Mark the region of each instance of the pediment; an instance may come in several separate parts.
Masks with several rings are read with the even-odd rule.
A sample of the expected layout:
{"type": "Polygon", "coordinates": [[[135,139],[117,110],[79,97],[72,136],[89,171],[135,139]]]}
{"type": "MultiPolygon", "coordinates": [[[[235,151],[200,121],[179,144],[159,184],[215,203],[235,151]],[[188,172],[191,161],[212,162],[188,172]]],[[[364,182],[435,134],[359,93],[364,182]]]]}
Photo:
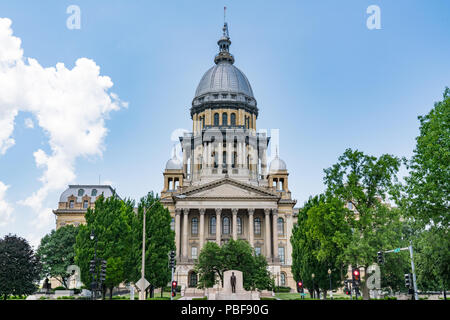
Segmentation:
{"type": "Polygon", "coordinates": [[[264,190],[264,189],[230,179],[225,178],[217,181],[200,186],[187,190],[183,194],[188,198],[267,198],[273,199],[278,197],[278,195],[269,191],[264,190]]]}

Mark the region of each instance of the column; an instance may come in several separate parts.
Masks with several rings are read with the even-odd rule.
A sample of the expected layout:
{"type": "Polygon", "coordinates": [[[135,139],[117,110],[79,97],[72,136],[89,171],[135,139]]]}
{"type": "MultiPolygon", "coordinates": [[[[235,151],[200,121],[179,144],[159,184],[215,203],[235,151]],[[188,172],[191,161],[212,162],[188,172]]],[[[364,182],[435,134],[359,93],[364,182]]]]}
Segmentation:
{"type": "Polygon", "coordinates": [[[218,156],[218,173],[222,173],[223,155],[223,142],[219,142],[218,145],[218,152],[217,150],[218,156]]]}
{"type": "Polygon", "coordinates": [[[204,223],[205,213],[206,209],[202,208],[199,209],[200,217],[200,226],[199,235],[200,237],[199,242],[200,240],[199,248],[199,252],[200,252],[204,244],[204,223]]]}
{"type": "Polygon", "coordinates": [[[186,144],[182,150],[183,156],[183,172],[186,176],[188,174],[187,167],[187,156],[188,150],[186,148],[186,144]]]}
{"type": "Polygon", "coordinates": [[[227,170],[228,174],[231,174],[232,164],[233,149],[233,145],[232,142],[227,142],[226,157],[227,155],[227,170]]]}
{"type": "Polygon", "coordinates": [[[278,209],[272,209],[273,227],[273,252],[274,262],[278,262],[278,232],[277,228],[278,222],[277,224],[278,216],[278,209]]]}
{"type": "Polygon", "coordinates": [[[249,242],[252,247],[254,247],[254,210],[255,209],[252,208],[248,209],[248,214],[249,222],[248,224],[249,242]]]}
{"type": "Polygon", "coordinates": [[[203,171],[206,167],[208,163],[207,152],[207,145],[205,141],[203,144],[202,152],[203,156],[202,161],[202,169],[203,171]]]}
{"type": "Polygon", "coordinates": [[[261,165],[262,173],[264,176],[264,178],[267,174],[267,153],[266,146],[264,143],[264,146],[262,150],[261,161],[261,165]]]}
{"type": "Polygon", "coordinates": [[[270,209],[264,209],[265,215],[265,238],[264,240],[266,248],[266,257],[267,259],[271,259],[271,241],[270,222],[270,209]]]}
{"type": "Polygon", "coordinates": [[[237,215],[238,209],[232,209],[232,235],[234,240],[237,240],[237,215]]]}
{"type": "Polygon", "coordinates": [[[208,159],[208,166],[210,169],[213,165],[212,148],[212,142],[208,142],[210,143],[207,143],[208,147],[207,155],[208,159]]]}
{"type": "Polygon", "coordinates": [[[221,245],[221,213],[222,209],[218,208],[215,209],[216,213],[216,241],[219,246],[221,245]]]}
{"type": "Polygon", "coordinates": [[[238,166],[239,168],[243,168],[244,167],[243,158],[243,144],[242,142],[238,142],[238,166]]]}
{"type": "Polygon", "coordinates": [[[188,221],[189,209],[185,209],[187,208],[183,209],[183,245],[182,243],[183,250],[182,254],[183,258],[187,259],[188,257],[188,221]]]}
{"type": "Polygon", "coordinates": [[[181,209],[175,209],[175,233],[176,251],[176,256],[178,260],[180,256],[180,251],[181,229],[181,223],[180,219],[181,213],[181,209]]]}

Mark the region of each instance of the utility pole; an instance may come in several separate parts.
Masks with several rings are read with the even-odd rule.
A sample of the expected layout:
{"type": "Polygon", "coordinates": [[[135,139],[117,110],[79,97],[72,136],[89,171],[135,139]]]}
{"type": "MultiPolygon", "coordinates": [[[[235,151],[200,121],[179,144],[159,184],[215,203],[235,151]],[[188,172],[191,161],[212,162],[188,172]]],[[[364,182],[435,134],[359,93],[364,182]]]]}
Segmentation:
{"type": "Polygon", "coordinates": [[[413,257],[413,252],[412,241],[410,241],[409,252],[410,250],[411,266],[412,270],[413,280],[414,296],[416,301],[419,300],[418,297],[417,283],[416,280],[415,267],[413,257]]]}
{"type": "MultiPolygon", "coordinates": [[[[143,210],[143,230],[142,249],[141,276],[141,280],[145,278],[145,245],[146,217],[146,209],[144,205],[143,210]]],[[[141,290],[139,294],[139,300],[145,300],[145,289],[143,290],[141,290]]]]}

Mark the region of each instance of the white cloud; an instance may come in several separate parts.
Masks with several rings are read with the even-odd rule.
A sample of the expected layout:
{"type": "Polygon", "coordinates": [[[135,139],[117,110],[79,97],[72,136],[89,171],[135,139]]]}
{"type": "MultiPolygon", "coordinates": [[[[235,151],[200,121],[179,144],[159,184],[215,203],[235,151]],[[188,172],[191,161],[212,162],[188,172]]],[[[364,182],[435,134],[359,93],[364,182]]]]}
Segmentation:
{"type": "Polygon", "coordinates": [[[26,127],[26,128],[30,128],[30,129],[34,128],[34,123],[32,119],[30,118],[26,118],[24,121],[24,123],[26,127]]]}
{"type": "Polygon", "coordinates": [[[5,197],[6,191],[9,187],[10,186],[6,185],[1,181],[0,182],[0,227],[6,225],[12,221],[12,217],[13,207],[4,199],[5,197]]]}
{"type": "Polygon", "coordinates": [[[114,84],[109,77],[100,75],[100,67],[92,60],[85,58],[78,59],[72,69],[67,69],[63,63],[57,63],[55,67],[43,68],[36,59],[24,58],[20,39],[12,35],[11,20],[6,18],[0,18],[0,155],[16,143],[12,137],[15,116],[21,111],[32,113],[37,123],[48,136],[51,151],[47,153],[40,149],[33,153],[36,165],[44,171],[40,179],[43,186],[26,199],[18,203],[29,206],[37,213],[37,220],[32,222],[40,225],[48,220],[43,203],[50,192],[64,188],[76,178],[74,167],[77,157],[101,156],[104,149],[104,139],[107,133],[105,122],[110,112],[128,106],[125,102],[120,101],[117,95],[109,91],[114,84]]]}

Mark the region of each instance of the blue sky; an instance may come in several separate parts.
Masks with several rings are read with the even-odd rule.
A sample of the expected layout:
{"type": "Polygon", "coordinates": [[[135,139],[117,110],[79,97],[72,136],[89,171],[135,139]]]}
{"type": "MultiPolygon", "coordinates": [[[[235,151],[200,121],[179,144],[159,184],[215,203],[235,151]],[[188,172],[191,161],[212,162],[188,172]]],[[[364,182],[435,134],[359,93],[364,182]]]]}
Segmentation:
{"type": "MultiPolygon", "coordinates": [[[[235,65],[245,73],[251,84],[260,110],[257,128],[280,129],[280,157],[287,162],[289,173],[289,186],[300,207],[309,196],[323,191],[323,169],[332,165],[346,148],[356,148],[376,157],[386,152],[398,156],[411,156],[419,126],[417,116],[427,113],[436,101],[441,99],[444,88],[450,85],[450,1],[363,1],[136,1],[55,1],[35,1],[5,0],[0,3],[0,17],[11,19],[13,36],[20,38],[24,56],[34,58],[44,67],[53,67],[60,61],[70,70],[79,58],[85,57],[93,60],[100,68],[100,74],[110,77],[115,86],[111,88],[129,107],[110,112],[104,124],[108,131],[102,145],[103,153],[76,157],[74,164],[75,177],[70,183],[88,184],[109,181],[121,196],[137,199],[152,190],[159,193],[163,185],[162,172],[175,142],[171,136],[175,129],[192,129],[189,109],[197,85],[205,71],[212,66],[223,21],[223,6],[227,6],[227,18],[232,44],[230,50],[236,60],[235,65]],[[73,3],[81,8],[81,30],[68,30],[66,8],[73,3]],[[374,4],[381,8],[381,30],[368,30],[366,7],[374,4]]],[[[38,149],[50,153],[48,133],[38,126],[34,114],[20,111],[16,117],[12,136],[16,142],[0,158],[0,181],[9,186],[3,198],[13,209],[11,222],[0,226],[0,236],[12,232],[28,238],[34,243],[54,226],[54,221],[37,229],[32,222],[36,214],[30,208],[18,203],[40,188],[43,169],[37,166],[33,154],[38,149]],[[34,120],[34,128],[27,128],[24,123],[26,118],[34,120]]],[[[44,207],[56,208],[62,189],[50,191],[43,202],[44,207]]]]}

